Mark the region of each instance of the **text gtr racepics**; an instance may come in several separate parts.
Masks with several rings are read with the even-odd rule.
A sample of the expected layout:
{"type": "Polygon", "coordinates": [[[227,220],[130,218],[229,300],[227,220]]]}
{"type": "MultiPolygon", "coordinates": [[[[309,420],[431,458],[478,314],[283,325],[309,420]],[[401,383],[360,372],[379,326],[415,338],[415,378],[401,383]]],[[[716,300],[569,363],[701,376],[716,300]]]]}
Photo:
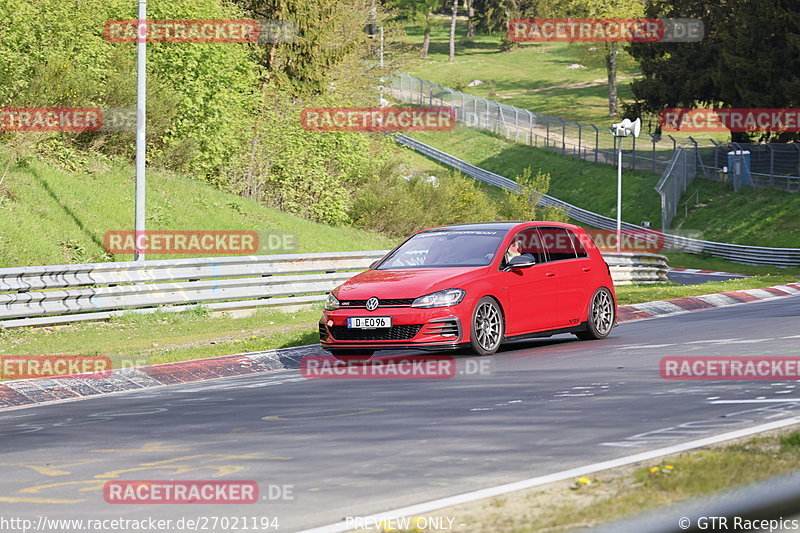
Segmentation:
{"type": "Polygon", "coordinates": [[[329,293],[319,327],[322,347],[335,355],[371,355],[375,350],[396,349],[442,350],[470,346],[478,355],[493,354],[504,341],[572,332],[581,339],[599,339],[607,336],[616,322],[616,298],[608,266],[584,230],[574,225],[551,222],[499,222],[436,227],[416,233],[364,272],[357,275],[329,293]]]}

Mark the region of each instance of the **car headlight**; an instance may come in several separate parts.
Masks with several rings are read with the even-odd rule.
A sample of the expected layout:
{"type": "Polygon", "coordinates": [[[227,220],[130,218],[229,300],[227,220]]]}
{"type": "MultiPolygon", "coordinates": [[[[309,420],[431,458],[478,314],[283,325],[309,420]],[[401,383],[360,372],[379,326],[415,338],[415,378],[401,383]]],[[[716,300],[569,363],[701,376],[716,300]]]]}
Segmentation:
{"type": "Polygon", "coordinates": [[[444,307],[456,305],[461,301],[466,293],[463,289],[447,289],[422,296],[414,300],[411,305],[412,307],[425,308],[444,307]]]}
{"type": "Polygon", "coordinates": [[[335,310],[340,308],[340,303],[338,299],[332,293],[328,293],[326,301],[324,307],[325,310],[335,310]]]}

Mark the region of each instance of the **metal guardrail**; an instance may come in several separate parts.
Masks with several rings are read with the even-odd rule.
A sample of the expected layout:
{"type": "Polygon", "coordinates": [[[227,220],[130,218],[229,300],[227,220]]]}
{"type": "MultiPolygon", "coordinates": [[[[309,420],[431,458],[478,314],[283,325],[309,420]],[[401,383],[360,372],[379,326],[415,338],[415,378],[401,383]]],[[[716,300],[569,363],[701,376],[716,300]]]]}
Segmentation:
{"type": "MultiPolygon", "coordinates": [[[[325,294],[383,256],[387,250],[215,258],[25,267],[0,269],[0,328],[56,325],[77,322],[106,320],[126,312],[151,313],[160,310],[171,312],[183,311],[199,304],[211,311],[249,311],[264,308],[304,306],[324,300],[325,294]]],[[[666,258],[647,254],[613,254],[606,257],[612,269],[612,276],[622,284],[634,281],[647,283],[666,280],[666,258]]]]}
{"type": "MultiPolygon", "coordinates": [[[[740,263],[753,265],[796,266],[800,265],[800,248],[775,248],[723,243],[690,238],[664,232],[663,239],[666,247],[680,250],[684,252],[696,254],[703,253],[740,263]]],[[[399,144],[406,146],[434,160],[456,169],[468,176],[488,184],[514,191],[519,191],[519,185],[514,181],[466,162],[433,147],[404,135],[393,136],[399,144]]],[[[557,207],[563,209],[569,217],[579,222],[599,229],[616,230],[616,220],[578,207],[548,195],[544,194],[539,201],[539,205],[557,207]]],[[[652,230],[623,221],[622,228],[648,231],[652,230]]]]}
{"type": "Polygon", "coordinates": [[[365,251],[306,254],[187,259],[10,268],[0,269],[0,327],[41,326],[93,320],[104,320],[128,310],[140,312],[153,312],[163,307],[165,311],[181,311],[201,303],[211,311],[234,311],[273,307],[307,305],[324,299],[324,294],[384,255],[387,251],[365,251]]]}

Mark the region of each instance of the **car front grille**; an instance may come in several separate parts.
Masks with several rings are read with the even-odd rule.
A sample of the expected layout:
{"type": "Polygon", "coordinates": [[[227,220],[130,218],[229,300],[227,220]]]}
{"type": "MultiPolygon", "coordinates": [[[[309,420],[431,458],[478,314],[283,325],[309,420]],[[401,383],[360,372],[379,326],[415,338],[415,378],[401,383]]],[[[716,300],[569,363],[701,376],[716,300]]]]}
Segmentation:
{"type": "Polygon", "coordinates": [[[328,333],[323,323],[318,323],[319,329],[319,335],[321,340],[323,340],[327,339],[328,335],[328,333]]]}
{"type": "MultiPolygon", "coordinates": [[[[407,299],[379,299],[379,307],[409,307],[414,300],[412,297],[407,299]]],[[[341,307],[352,308],[365,308],[367,300],[342,300],[340,303],[341,307]]]]}
{"type": "Polygon", "coordinates": [[[330,327],[331,335],[335,340],[348,341],[392,341],[407,340],[412,338],[421,330],[422,325],[395,325],[388,328],[369,329],[365,330],[350,328],[343,326],[334,326],[330,327]]]}

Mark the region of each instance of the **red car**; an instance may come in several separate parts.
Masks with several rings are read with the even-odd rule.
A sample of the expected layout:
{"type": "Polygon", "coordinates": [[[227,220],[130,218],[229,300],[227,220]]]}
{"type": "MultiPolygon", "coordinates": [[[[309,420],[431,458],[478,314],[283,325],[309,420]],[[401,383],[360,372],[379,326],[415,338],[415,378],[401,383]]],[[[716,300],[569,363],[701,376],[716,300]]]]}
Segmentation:
{"type": "Polygon", "coordinates": [[[453,349],[469,345],[479,355],[493,354],[504,341],[572,332],[581,339],[599,339],[607,336],[615,324],[617,311],[614,287],[608,266],[591,240],[582,228],[570,224],[550,222],[498,222],[437,227],[416,233],[369,268],[338,287],[329,294],[319,326],[321,346],[335,355],[370,355],[376,350],[409,348],[431,350],[453,349]]]}

